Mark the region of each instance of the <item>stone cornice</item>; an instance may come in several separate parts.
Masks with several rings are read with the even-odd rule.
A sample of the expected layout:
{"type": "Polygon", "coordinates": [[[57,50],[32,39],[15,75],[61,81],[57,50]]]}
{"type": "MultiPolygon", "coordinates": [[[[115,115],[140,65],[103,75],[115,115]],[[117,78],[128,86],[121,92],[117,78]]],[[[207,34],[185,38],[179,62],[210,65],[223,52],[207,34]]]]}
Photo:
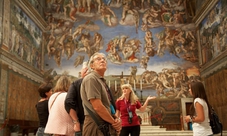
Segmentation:
{"type": "Polygon", "coordinates": [[[47,31],[47,27],[48,25],[43,18],[33,6],[26,0],[16,0],[17,4],[23,9],[26,14],[28,14],[28,15],[39,27],[43,32],[47,31]]]}
{"type": "Polygon", "coordinates": [[[222,69],[227,68],[227,50],[226,50],[223,52],[218,56],[212,60],[201,66],[200,71],[201,73],[201,77],[207,77],[216,72],[222,70],[222,69]]]}
{"type": "Polygon", "coordinates": [[[36,82],[41,83],[43,82],[43,75],[40,71],[36,69],[31,66],[30,66],[22,60],[19,59],[11,54],[8,53],[2,50],[0,50],[0,63],[2,63],[8,65],[8,68],[20,74],[21,74],[26,77],[36,82]]]}
{"type": "Polygon", "coordinates": [[[194,22],[196,26],[198,26],[207,14],[213,7],[218,1],[219,0],[211,0],[207,1],[196,15],[193,19],[193,23],[194,22]]]}

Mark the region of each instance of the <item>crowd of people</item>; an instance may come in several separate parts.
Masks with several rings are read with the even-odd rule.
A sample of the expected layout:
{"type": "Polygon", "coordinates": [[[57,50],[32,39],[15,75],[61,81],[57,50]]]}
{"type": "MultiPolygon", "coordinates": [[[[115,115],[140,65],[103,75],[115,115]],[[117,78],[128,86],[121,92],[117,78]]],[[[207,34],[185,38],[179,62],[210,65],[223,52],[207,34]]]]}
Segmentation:
{"type": "MultiPolygon", "coordinates": [[[[97,52],[91,56],[89,62],[84,62],[81,72],[81,78],[71,83],[69,77],[65,76],[60,76],[54,88],[52,83],[46,83],[41,85],[38,90],[41,98],[36,106],[40,124],[36,136],[48,136],[52,135],[57,136],[130,136],[140,136],[140,119],[136,114],[136,109],[142,112],[145,111],[149,101],[156,98],[155,96],[148,96],[143,105],[140,102],[138,98],[135,94],[130,84],[121,84],[122,95],[115,100],[104,78],[104,75],[107,68],[107,62],[105,54],[97,52]]],[[[194,99],[194,108],[193,119],[190,115],[185,117],[185,122],[193,121],[193,131],[204,133],[206,132],[206,135],[211,135],[212,133],[211,129],[208,124],[209,119],[208,112],[208,103],[203,85],[200,83],[196,84],[192,83],[189,85],[190,91],[194,99]]]]}

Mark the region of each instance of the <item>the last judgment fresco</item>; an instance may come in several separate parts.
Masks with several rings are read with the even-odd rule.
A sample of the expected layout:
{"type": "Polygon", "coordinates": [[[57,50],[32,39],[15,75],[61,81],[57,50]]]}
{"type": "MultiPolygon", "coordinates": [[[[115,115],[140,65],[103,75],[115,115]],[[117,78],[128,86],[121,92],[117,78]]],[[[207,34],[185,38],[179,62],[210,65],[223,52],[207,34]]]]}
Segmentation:
{"type": "Polygon", "coordinates": [[[45,71],[51,70],[58,74],[67,73],[75,78],[79,78],[79,72],[84,61],[88,61],[90,56],[96,52],[101,52],[106,54],[108,66],[105,76],[108,85],[119,95],[120,91],[120,84],[127,82],[131,84],[138,95],[142,98],[148,95],[153,95],[164,98],[180,98],[189,97],[187,81],[194,80],[200,80],[200,74],[198,68],[198,64],[199,60],[198,56],[197,37],[195,37],[195,25],[191,23],[193,17],[186,0],[115,0],[109,1],[93,0],[50,0],[46,2],[45,19],[48,24],[48,33],[44,33],[45,53],[45,71]]]}

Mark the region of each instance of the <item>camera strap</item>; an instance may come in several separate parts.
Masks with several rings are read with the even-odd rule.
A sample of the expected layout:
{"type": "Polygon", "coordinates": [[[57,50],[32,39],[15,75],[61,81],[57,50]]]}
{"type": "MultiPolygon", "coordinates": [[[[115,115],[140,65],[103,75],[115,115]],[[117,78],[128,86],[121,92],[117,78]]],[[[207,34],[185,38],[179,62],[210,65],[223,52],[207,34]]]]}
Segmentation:
{"type": "Polygon", "coordinates": [[[126,101],[126,99],[124,99],[125,104],[127,107],[127,108],[128,113],[132,111],[130,109],[131,103],[126,101]]]}

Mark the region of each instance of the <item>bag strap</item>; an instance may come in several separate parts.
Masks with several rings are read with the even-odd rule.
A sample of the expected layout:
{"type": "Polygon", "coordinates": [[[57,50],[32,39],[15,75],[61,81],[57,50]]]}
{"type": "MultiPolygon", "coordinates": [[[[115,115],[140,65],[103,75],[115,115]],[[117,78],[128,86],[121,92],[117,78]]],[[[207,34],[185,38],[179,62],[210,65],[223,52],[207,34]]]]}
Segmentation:
{"type": "Polygon", "coordinates": [[[94,116],[94,114],[85,104],[84,106],[88,112],[89,114],[93,119],[98,126],[102,125],[101,124],[97,118],[95,114],[94,116]]]}
{"type": "Polygon", "coordinates": [[[50,107],[51,110],[51,108],[53,105],[53,104],[58,96],[58,95],[62,93],[63,92],[61,92],[57,94],[52,103],[50,107]]]}

